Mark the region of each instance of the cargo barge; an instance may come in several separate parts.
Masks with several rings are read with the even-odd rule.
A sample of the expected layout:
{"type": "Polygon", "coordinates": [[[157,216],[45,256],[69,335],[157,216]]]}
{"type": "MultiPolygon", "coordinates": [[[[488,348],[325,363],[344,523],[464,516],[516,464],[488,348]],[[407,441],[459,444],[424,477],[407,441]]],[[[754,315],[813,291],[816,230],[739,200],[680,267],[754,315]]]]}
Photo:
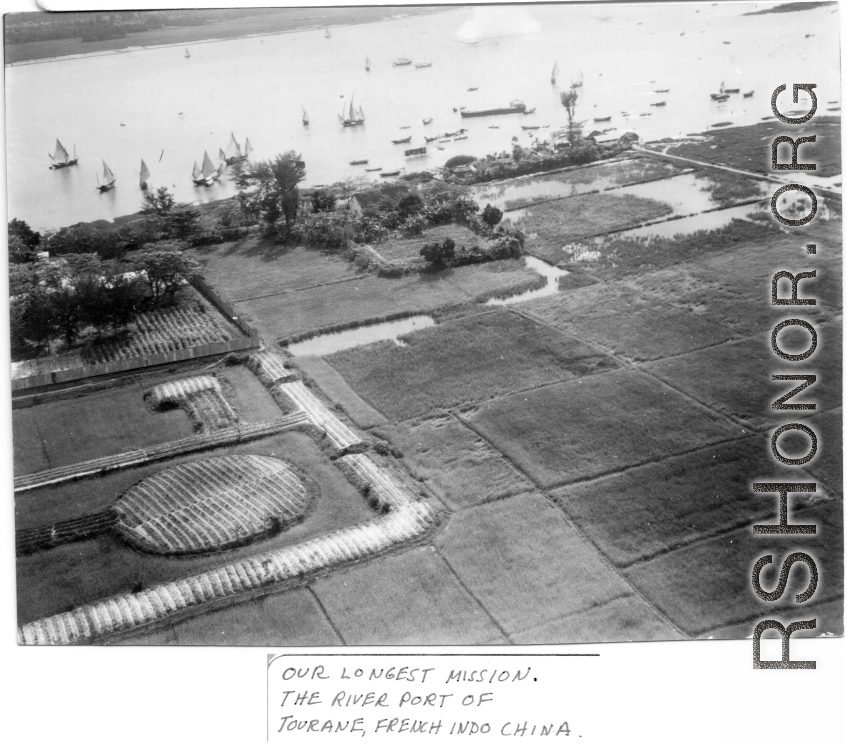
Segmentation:
{"type": "Polygon", "coordinates": [[[523,102],[515,100],[511,102],[509,107],[493,109],[472,111],[464,110],[460,112],[462,117],[466,118],[487,116],[513,114],[523,114],[526,110],[526,106],[523,102]]]}

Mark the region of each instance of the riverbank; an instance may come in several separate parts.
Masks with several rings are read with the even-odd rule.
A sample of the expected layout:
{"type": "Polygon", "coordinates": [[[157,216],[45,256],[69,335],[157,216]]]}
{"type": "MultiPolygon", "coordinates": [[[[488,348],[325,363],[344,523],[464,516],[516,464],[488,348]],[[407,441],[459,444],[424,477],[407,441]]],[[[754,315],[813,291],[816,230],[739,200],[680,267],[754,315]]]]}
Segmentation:
{"type": "Polygon", "coordinates": [[[59,60],[79,58],[173,45],[186,45],[237,38],[267,36],[319,28],[354,25],[450,11],[451,7],[407,7],[399,14],[396,7],[307,8],[293,8],[266,10],[260,15],[246,16],[198,26],[170,26],[158,29],[128,34],[122,38],[83,42],[78,38],[28,42],[4,45],[4,65],[35,64],[59,60]]]}

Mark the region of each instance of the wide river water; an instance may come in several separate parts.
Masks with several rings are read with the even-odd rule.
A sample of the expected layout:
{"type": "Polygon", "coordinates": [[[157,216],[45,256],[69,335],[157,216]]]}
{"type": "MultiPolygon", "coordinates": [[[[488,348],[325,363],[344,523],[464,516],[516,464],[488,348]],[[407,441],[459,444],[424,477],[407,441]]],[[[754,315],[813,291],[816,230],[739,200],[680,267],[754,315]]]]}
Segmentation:
{"type": "MultiPolygon", "coordinates": [[[[329,39],[322,30],[192,44],[187,59],[181,45],[6,66],[8,216],[23,219],[39,230],[137,212],[142,201],[137,178],[142,157],[151,169],[151,187],[166,186],[183,202],[220,199],[235,193],[226,177],[210,188],[194,188],[190,179],[193,162],[202,160],[204,149],[216,161],[232,130],[241,143],[248,136],[254,146],[253,159],[266,159],[293,148],[307,164],[307,187],[365,173],[348,161],[368,158],[370,167],[420,169],[436,166],[460,152],[478,155],[511,149],[512,136],[528,146],[531,136],[520,125],[564,126],[566,118],[558,96],[574,80],[583,79],[576,115],[591,130],[593,117],[613,117],[597,128],[634,129],[644,140],[701,131],[718,122],[753,123],[770,114],[770,92],[781,83],[816,82],[821,115],[840,96],[838,20],[831,6],[798,12],[745,16],[756,4],[663,4],[655,6],[606,6],[461,8],[434,15],[334,28],[329,39]],[[515,97],[538,109],[534,115],[462,119],[453,107],[482,108],[507,105],[515,97]],[[427,156],[406,161],[403,149],[424,145],[424,135],[468,129],[468,139],[429,147],[427,156]],[[57,137],[80,158],[77,166],[53,172],[47,167],[57,137]],[[367,117],[364,127],[344,129],[336,117],[353,94],[367,117]],[[708,98],[722,83],[756,92],[752,99],[734,95],[719,105],[708,98]],[[116,189],[100,195],[94,187],[104,159],[118,178],[116,189]],[[401,56],[432,63],[428,68],[391,66],[401,56]],[[554,61],[561,68],[557,86],[549,81],[554,61]],[[411,134],[410,145],[393,145],[391,141],[411,134]],[[309,113],[310,127],[301,124],[301,105],[309,113]],[[649,106],[666,99],[664,108],[649,106]]],[[[794,110],[786,92],[782,110],[794,110]]],[[[540,129],[531,134],[547,137],[550,130],[540,129]]]]}

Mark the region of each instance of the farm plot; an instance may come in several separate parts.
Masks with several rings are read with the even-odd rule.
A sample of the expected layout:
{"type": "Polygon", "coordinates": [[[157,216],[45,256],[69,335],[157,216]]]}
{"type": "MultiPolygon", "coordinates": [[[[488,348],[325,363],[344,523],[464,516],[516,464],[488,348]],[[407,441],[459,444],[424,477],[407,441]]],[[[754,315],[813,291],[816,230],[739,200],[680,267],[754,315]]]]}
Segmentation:
{"type": "MultiPolygon", "coordinates": [[[[746,636],[763,616],[762,603],[750,587],[750,570],[755,556],[771,553],[778,558],[797,548],[797,540],[790,537],[752,535],[749,525],[735,531],[688,546],[624,570],[624,575],[657,607],[688,633],[696,635],[745,621],[749,622],[746,636]]],[[[796,524],[817,524],[819,535],[824,534],[825,539],[806,547],[827,570],[821,573],[814,597],[806,604],[808,616],[815,617],[815,606],[843,597],[843,507],[840,501],[832,501],[812,508],[792,510],[791,521],[796,524]]],[[[808,574],[804,565],[790,572],[783,600],[768,609],[768,617],[779,617],[797,607],[791,600],[808,586],[808,574]]],[[[832,633],[840,635],[843,631],[843,616],[839,613],[833,618],[835,625],[826,626],[819,622],[813,634],[832,633]]],[[[776,562],[763,571],[762,580],[767,587],[775,584],[778,570],[776,562]]],[[[774,523],[777,512],[775,495],[771,517],[762,523],[774,523]]]]}
{"type": "Polygon", "coordinates": [[[724,342],[732,337],[732,332],[688,310],[676,309],[618,283],[602,283],[529,301],[521,308],[528,314],[576,336],[603,346],[612,352],[639,361],[666,357],[724,342]]]}
{"type": "MultiPolygon", "coordinates": [[[[759,436],[750,436],[743,439],[652,463],[588,483],[569,486],[553,492],[553,499],[615,565],[624,567],[694,542],[750,524],[752,520],[769,521],[774,513],[775,499],[753,493],[750,480],[778,480],[778,470],[759,436]]],[[[791,510],[821,502],[823,494],[798,494],[792,497],[791,510]]]]}
{"type": "Polygon", "coordinates": [[[596,352],[580,342],[508,311],[498,310],[457,319],[407,335],[401,348],[387,341],[326,356],[326,361],[337,369],[359,395],[390,418],[398,420],[419,416],[439,408],[446,408],[560,380],[572,379],[615,367],[616,363],[610,358],[596,352]]]}
{"type": "MultiPolygon", "coordinates": [[[[769,334],[755,337],[647,364],[644,369],[712,408],[741,422],[748,427],[763,429],[774,425],[774,414],[771,408],[772,401],[789,390],[789,382],[768,381],[762,377],[762,370],[776,369],[769,334]]],[[[816,354],[807,363],[795,363],[789,373],[816,373],[818,377],[813,394],[807,398],[818,402],[818,411],[841,404],[841,353],[842,325],[840,319],[817,326],[819,346],[827,351],[820,355],[816,354]]],[[[794,336],[795,349],[801,351],[807,348],[808,337],[803,332],[794,336]]],[[[791,333],[780,336],[785,351],[792,352],[791,333]]],[[[793,415],[801,417],[811,415],[811,411],[794,411],[793,415]]]]}
{"type": "Polygon", "coordinates": [[[631,227],[672,214],[673,208],[665,203],[628,194],[619,196],[613,193],[588,194],[541,204],[531,207],[513,222],[527,235],[526,250],[531,254],[555,264],[567,258],[564,247],[585,238],[631,227]]]}
{"type": "Polygon", "coordinates": [[[664,178],[678,174],[681,169],[671,162],[646,157],[581,167],[546,175],[539,175],[482,185],[473,188],[471,195],[480,205],[489,203],[503,210],[510,210],[529,206],[543,201],[574,196],[592,191],[602,191],[619,186],[664,178]]]}
{"type": "Polygon", "coordinates": [[[236,301],[293,291],[322,284],[328,284],[356,277],[359,272],[346,259],[303,247],[284,247],[256,238],[251,238],[242,242],[225,244],[197,250],[195,254],[203,266],[204,277],[214,286],[224,289],[227,296],[236,301]]]}
{"type": "Polygon", "coordinates": [[[225,399],[219,382],[216,377],[208,375],[183,378],[158,384],[145,393],[145,398],[154,410],[159,411],[177,407],[185,410],[197,432],[214,431],[230,427],[239,422],[237,414],[225,399]]]}
{"type": "Polygon", "coordinates": [[[30,456],[29,450],[44,451],[48,467],[54,468],[190,436],[193,432],[192,425],[184,412],[178,410],[153,413],[145,405],[140,385],[136,383],[65,400],[47,401],[35,406],[13,410],[12,421],[16,453],[15,474],[20,475],[35,471],[28,469],[45,463],[30,456]]]}
{"type": "Polygon", "coordinates": [[[404,461],[411,466],[413,474],[419,477],[455,509],[531,490],[533,486],[494,449],[476,434],[451,415],[444,415],[415,420],[396,425],[377,428],[374,433],[385,438],[404,453],[404,461]]]}
{"type": "Polygon", "coordinates": [[[535,482],[545,488],[604,474],[740,436],[743,430],[706,411],[658,381],[634,370],[622,370],[548,386],[538,390],[510,395],[461,416],[535,482]]]}
{"type": "MultiPolygon", "coordinates": [[[[341,527],[359,524],[375,516],[359,493],[308,435],[297,432],[286,432],[266,439],[216,450],[215,455],[257,455],[284,459],[302,473],[308,473],[307,480],[318,494],[306,519],[263,541],[224,552],[202,555],[187,555],[176,559],[135,550],[114,533],[103,534],[94,539],[17,558],[18,618],[21,623],[54,614],[84,603],[196,573],[259,552],[292,545],[341,527]]],[[[204,454],[183,457],[89,480],[72,482],[33,491],[16,497],[16,528],[34,527],[102,510],[111,506],[119,495],[148,477],[174,466],[203,461],[209,457],[204,454]]]]}
{"type": "Polygon", "coordinates": [[[474,598],[462,585],[442,558],[430,546],[417,548],[335,574],[314,584],[314,590],[333,625],[348,644],[362,645],[437,644],[482,644],[505,641],[503,635],[474,598]]]}
{"type": "Polygon", "coordinates": [[[631,593],[627,586],[555,507],[539,494],[529,493],[470,508],[453,515],[445,528],[435,539],[436,547],[469,590],[507,633],[511,635],[631,593]]]}
{"type": "Polygon", "coordinates": [[[165,469],[139,483],[121,497],[113,509],[119,516],[117,527],[122,535],[143,550],[164,554],[198,553],[224,549],[279,531],[304,518],[310,501],[304,481],[284,461],[274,458],[249,455],[239,456],[210,457],[165,469]]]}
{"type": "Polygon", "coordinates": [[[457,253],[463,246],[469,250],[480,245],[482,241],[477,235],[467,228],[459,225],[449,224],[440,226],[431,227],[424,231],[423,235],[411,238],[391,238],[372,247],[384,258],[389,261],[414,266],[422,267],[427,264],[420,255],[420,249],[426,244],[432,242],[442,242],[448,237],[455,241],[457,253]]]}

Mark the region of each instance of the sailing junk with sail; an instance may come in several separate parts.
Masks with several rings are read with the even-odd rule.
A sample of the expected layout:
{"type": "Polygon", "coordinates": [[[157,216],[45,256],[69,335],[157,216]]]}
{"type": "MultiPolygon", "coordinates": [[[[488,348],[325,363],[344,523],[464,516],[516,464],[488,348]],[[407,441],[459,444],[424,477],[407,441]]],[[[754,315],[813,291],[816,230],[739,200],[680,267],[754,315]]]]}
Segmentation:
{"type": "Polygon", "coordinates": [[[59,169],[71,166],[76,165],[78,161],[74,144],[74,157],[71,159],[60,141],[57,138],[54,154],[49,156],[53,162],[50,168],[55,169],[59,169]]]}
{"type": "Polygon", "coordinates": [[[204,152],[203,165],[200,169],[195,161],[192,175],[192,179],[195,185],[209,186],[219,179],[223,168],[223,164],[216,168],[209,157],[207,152],[204,152]]]}
{"type": "Polygon", "coordinates": [[[253,149],[248,138],[245,139],[244,150],[242,151],[241,147],[237,142],[232,132],[231,137],[225,150],[219,150],[219,156],[227,165],[231,165],[237,162],[246,160],[253,149]]]}
{"type": "Polygon", "coordinates": [[[559,71],[558,65],[555,61],[554,64],[551,75],[551,84],[555,85],[559,71]]]}
{"type": "Polygon", "coordinates": [[[369,57],[366,57],[365,69],[369,72],[370,70],[370,61],[369,57]]]}
{"type": "Polygon", "coordinates": [[[143,159],[141,160],[140,179],[140,189],[145,190],[149,187],[147,182],[150,176],[150,172],[143,159]]]}
{"type": "Polygon", "coordinates": [[[114,188],[116,180],[114,175],[106,163],[103,161],[103,182],[101,183],[98,176],[98,189],[102,192],[108,191],[114,188]]]}
{"type": "Polygon", "coordinates": [[[302,120],[303,126],[309,126],[309,117],[304,107],[302,110],[302,120]]]}
{"type": "Polygon", "coordinates": [[[365,116],[361,107],[358,108],[354,107],[353,98],[352,95],[348,110],[346,107],[342,109],[342,113],[339,117],[339,121],[343,124],[344,127],[352,127],[362,125],[365,120],[365,116]]]}

